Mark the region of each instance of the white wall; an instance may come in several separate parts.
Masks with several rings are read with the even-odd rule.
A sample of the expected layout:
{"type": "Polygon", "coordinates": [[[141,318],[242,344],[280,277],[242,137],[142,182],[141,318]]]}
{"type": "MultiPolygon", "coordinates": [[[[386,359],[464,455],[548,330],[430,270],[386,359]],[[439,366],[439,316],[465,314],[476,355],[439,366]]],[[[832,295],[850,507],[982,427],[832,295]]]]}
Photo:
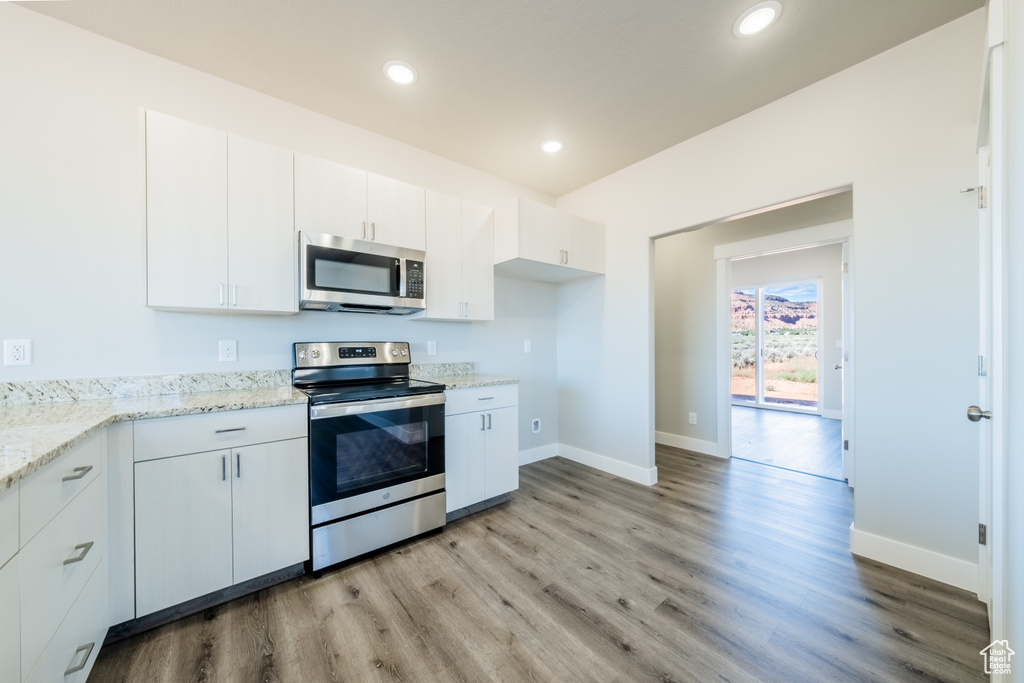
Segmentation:
{"type": "Polygon", "coordinates": [[[558,293],[560,441],[641,467],[653,467],[653,341],[651,237],[845,185],[853,187],[856,363],[852,378],[856,393],[856,528],[889,541],[929,550],[936,561],[977,562],[977,433],[964,418],[964,408],[977,398],[977,209],[971,195],[959,195],[959,188],[976,184],[975,149],[983,51],[983,12],[978,11],[559,199],[558,207],[607,224],[607,274],[601,283],[566,284],[558,293]],[[913,306],[897,294],[912,292],[913,306]]]}
{"type": "Polygon", "coordinates": [[[33,340],[34,365],[25,367],[0,367],[0,381],[77,377],[289,368],[291,342],[322,339],[398,339],[412,342],[414,362],[476,361],[484,372],[521,376],[521,449],[557,440],[555,365],[555,291],[553,286],[501,278],[496,279],[496,320],[492,323],[445,323],[314,312],[285,317],[203,315],[154,311],[145,307],[144,238],[144,165],[141,108],[150,108],[205,125],[331,159],[494,207],[519,194],[550,203],[552,199],[489,175],[114,42],[8,3],[0,3],[0,294],[0,337],[33,340]],[[238,363],[217,363],[219,339],[238,340],[238,363]],[[541,416],[547,429],[535,437],[528,429],[528,418],[541,416]],[[426,357],[426,340],[437,340],[438,356],[426,357]],[[524,338],[533,338],[533,354],[521,354],[524,338]]]}
{"type": "Polygon", "coordinates": [[[818,315],[818,328],[821,350],[821,373],[818,378],[819,402],[824,414],[836,418],[841,418],[842,402],[842,373],[834,367],[842,362],[842,349],[835,344],[842,341],[842,244],[833,244],[733,261],[731,265],[732,291],[783,282],[820,280],[818,315]]]}
{"type": "MultiPolygon", "coordinates": [[[[655,407],[657,432],[703,441],[708,453],[712,444],[717,445],[717,368],[714,361],[716,350],[716,270],[714,250],[716,246],[776,233],[807,228],[852,218],[852,193],[846,192],[808,202],[655,240],[655,407]],[[698,425],[689,425],[688,412],[698,413],[698,425]]],[[[732,262],[733,285],[739,285],[745,270],[759,269],[748,274],[745,285],[777,281],[786,277],[824,275],[824,264],[804,262],[810,255],[820,253],[818,248],[732,262]]],[[[841,335],[840,273],[835,271],[829,292],[835,291],[833,321],[825,332],[826,348],[825,368],[832,368],[841,356],[830,335],[841,335]]],[[[841,382],[826,382],[821,390],[828,409],[842,410],[841,382]]]]}

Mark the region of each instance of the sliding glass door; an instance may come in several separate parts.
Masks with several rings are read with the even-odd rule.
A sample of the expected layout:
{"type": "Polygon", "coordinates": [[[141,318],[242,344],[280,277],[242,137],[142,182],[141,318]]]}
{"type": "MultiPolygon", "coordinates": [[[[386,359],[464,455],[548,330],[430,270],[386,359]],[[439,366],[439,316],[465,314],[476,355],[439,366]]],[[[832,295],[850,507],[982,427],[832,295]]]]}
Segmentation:
{"type": "Polygon", "coordinates": [[[819,318],[820,281],[808,281],[789,284],[759,286],[732,292],[731,354],[732,358],[732,397],[734,403],[818,412],[820,408],[818,386],[820,349],[819,318]]]}

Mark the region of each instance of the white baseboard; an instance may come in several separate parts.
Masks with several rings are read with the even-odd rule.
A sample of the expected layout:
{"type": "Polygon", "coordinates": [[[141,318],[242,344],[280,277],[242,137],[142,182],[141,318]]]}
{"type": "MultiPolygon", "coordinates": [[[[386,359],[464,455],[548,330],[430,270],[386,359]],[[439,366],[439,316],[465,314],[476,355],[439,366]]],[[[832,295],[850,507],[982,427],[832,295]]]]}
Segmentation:
{"type": "Polygon", "coordinates": [[[978,564],[947,556],[870,533],[857,530],[852,523],[850,529],[850,542],[851,550],[854,554],[908,571],[966,590],[977,593],[978,587],[978,564]]]}
{"type": "Polygon", "coordinates": [[[722,457],[717,443],[674,434],[657,431],[655,433],[655,442],[659,444],[666,445],[716,457],[722,457]]]}
{"type": "Polygon", "coordinates": [[[549,458],[554,457],[558,455],[558,443],[551,443],[530,449],[519,451],[519,465],[521,466],[549,458]]]}
{"type": "Polygon", "coordinates": [[[842,418],[842,410],[827,409],[823,409],[822,413],[822,417],[830,419],[841,420],[842,418]]]}
{"type": "Polygon", "coordinates": [[[624,462],[616,459],[563,444],[558,444],[558,455],[565,458],[625,479],[649,486],[657,483],[657,467],[646,468],[624,462]]]}

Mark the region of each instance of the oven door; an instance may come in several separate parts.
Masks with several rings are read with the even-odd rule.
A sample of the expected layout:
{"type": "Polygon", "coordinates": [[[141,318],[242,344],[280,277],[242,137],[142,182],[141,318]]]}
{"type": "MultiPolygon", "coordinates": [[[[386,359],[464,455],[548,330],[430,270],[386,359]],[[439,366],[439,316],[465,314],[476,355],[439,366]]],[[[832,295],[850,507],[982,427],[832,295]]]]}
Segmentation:
{"type": "Polygon", "coordinates": [[[444,393],[438,393],[347,403],[310,406],[310,470],[311,520],[314,525],[338,519],[444,488],[444,393]]]}

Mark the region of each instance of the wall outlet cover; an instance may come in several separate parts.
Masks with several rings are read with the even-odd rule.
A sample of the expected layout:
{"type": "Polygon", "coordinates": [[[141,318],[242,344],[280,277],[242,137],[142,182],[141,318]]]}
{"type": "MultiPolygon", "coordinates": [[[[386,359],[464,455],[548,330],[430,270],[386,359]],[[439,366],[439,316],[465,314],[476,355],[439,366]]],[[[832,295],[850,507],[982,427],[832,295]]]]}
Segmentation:
{"type": "Polygon", "coordinates": [[[437,351],[437,345],[436,341],[427,341],[427,355],[430,356],[436,355],[437,351]]]}
{"type": "Polygon", "coordinates": [[[540,433],[542,427],[540,418],[534,418],[531,422],[531,431],[535,434],[540,433]]]}
{"type": "Polygon", "coordinates": [[[219,362],[232,362],[237,361],[237,340],[221,340],[219,343],[219,362]]]}
{"type": "Polygon", "coordinates": [[[31,340],[23,339],[18,340],[4,340],[4,365],[8,366],[23,365],[32,365],[32,345],[31,340]]]}
{"type": "Polygon", "coordinates": [[[696,425],[697,423],[697,414],[694,412],[690,412],[689,415],[689,424],[692,425],[696,425]]]}

